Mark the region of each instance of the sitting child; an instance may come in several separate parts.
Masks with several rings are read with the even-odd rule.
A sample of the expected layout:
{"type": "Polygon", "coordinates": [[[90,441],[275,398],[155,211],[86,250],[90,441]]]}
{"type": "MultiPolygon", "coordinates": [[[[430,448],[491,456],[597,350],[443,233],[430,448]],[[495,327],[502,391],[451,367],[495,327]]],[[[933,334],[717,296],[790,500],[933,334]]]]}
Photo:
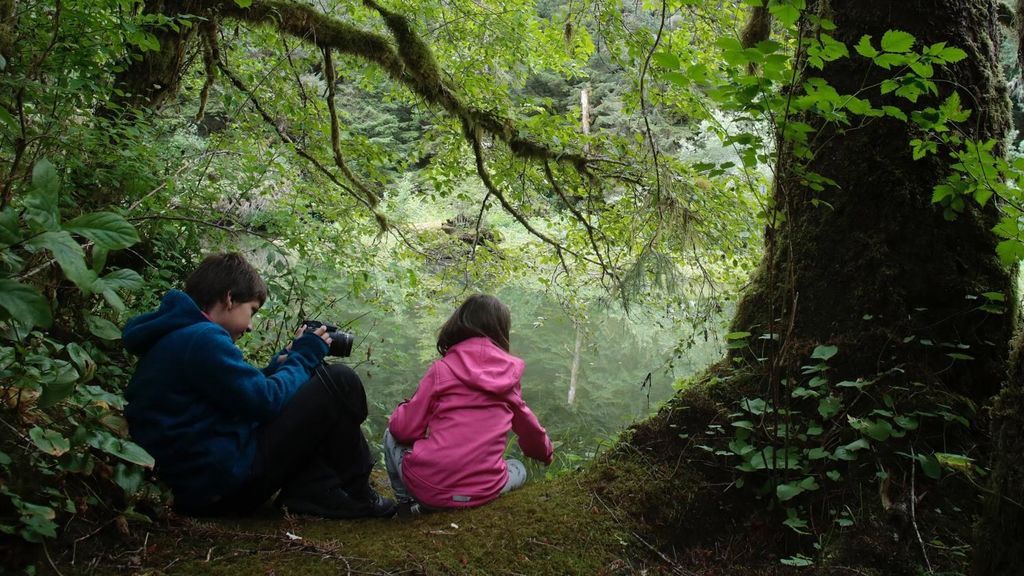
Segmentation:
{"type": "Polygon", "coordinates": [[[294,341],[262,371],[247,363],[234,341],[252,329],[251,320],[267,298],[267,288],[257,271],[239,253],[209,255],[185,282],[185,291],[172,290],[165,295],[159,309],[131,319],[123,331],[125,349],[141,357],[127,390],[125,412],[132,438],[155,458],[157,474],[173,490],[175,510],[188,515],[209,516],[250,513],[280,489],[279,502],[293,512],[336,518],[392,516],[395,502],[379,496],[367,482],[374,462],[360,428],[368,413],[365,392],[358,376],[346,366],[321,364],[330,343],[324,327],[308,332],[300,328],[294,341]]]}
{"type": "Polygon", "coordinates": [[[400,514],[423,510],[480,506],[497,498],[500,494],[519,487],[527,480],[524,464],[514,459],[503,460],[509,429],[517,433],[523,454],[547,464],[553,460],[553,447],[545,431],[522,398],[520,381],[525,362],[509,353],[510,313],[508,308],[492,295],[475,295],[466,300],[440,329],[436,347],[442,357],[430,366],[411,400],[400,403],[391,416],[384,439],[385,459],[391,483],[399,503],[400,514]]]}

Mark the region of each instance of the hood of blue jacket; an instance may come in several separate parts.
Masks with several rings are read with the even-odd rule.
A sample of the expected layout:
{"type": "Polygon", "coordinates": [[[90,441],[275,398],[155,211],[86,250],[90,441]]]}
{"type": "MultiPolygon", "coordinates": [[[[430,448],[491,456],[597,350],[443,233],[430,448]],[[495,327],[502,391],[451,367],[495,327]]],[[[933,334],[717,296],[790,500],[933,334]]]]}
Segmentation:
{"type": "Polygon", "coordinates": [[[127,351],[140,356],[145,354],[163,337],[182,328],[203,322],[210,321],[191,298],[184,292],[177,290],[171,290],[163,298],[160,306],[157,310],[143,314],[132,319],[126,324],[122,336],[122,342],[127,351]]]}

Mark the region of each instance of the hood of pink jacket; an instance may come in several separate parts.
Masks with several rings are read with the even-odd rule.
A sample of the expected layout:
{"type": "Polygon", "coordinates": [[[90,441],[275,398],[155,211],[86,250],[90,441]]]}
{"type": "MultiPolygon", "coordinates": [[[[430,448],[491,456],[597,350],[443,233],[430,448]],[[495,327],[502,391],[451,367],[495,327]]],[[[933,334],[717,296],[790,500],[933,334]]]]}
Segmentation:
{"type": "Polygon", "coordinates": [[[486,337],[478,337],[465,340],[449,348],[443,360],[454,376],[469,387],[500,396],[510,393],[519,382],[525,367],[524,361],[503,350],[486,337]]]}

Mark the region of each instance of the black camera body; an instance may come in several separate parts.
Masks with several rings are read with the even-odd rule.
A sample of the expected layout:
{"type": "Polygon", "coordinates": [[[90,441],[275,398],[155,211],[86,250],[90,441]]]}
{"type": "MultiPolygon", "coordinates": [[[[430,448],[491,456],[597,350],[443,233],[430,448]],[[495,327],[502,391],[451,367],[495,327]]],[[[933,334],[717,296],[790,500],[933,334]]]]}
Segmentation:
{"type": "Polygon", "coordinates": [[[339,357],[350,357],[354,339],[354,335],[350,332],[339,330],[337,326],[314,320],[302,320],[302,325],[306,326],[307,331],[312,331],[322,327],[326,327],[327,334],[332,340],[327,355],[339,357]]]}

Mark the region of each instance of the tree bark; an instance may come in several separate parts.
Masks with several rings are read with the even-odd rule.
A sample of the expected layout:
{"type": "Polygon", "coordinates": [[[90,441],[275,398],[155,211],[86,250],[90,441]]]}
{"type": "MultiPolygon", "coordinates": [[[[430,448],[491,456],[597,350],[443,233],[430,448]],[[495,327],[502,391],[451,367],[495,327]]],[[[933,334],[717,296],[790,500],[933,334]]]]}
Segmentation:
{"type": "MultiPolygon", "coordinates": [[[[997,219],[994,205],[982,210],[971,207],[954,222],[944,221],[941,208],[931,204],[932,189],[949,173],[946,151],[915,161],[911,155],[909,140],[920,136],[912,124],[881,117],[854,130],[818,123],[817,147],[807,169],[836,181],[838,186],[817,194],[801,184],[782,153],[774,189],[774,204],[786,213],[786,220],[766,234],[766,256],[733,321],[733,330],[778,335],[780,364],[798,365],[818,343],[833,343],[841,350],[835,361],[844,377],[871,377],[886,368],[902,366],[914,369],[904,377],[942,386],[981,404],[997,392],[1004,377],[1013,314],[993,315],[979,310],[979,294],[999,291],[1013,302],[1009,271],[995,258],[995,238],[989,231],[997,219]],[[958,346],[975,360],[951,360],[951,346],[958,346]],[[828,204],[811,204],[816,196],[828,204]]],[[[879,0],[833,0],[828,8],[837,27],[834,37],[852,47],[866,33],[877,44],[887,30],[900,30],[915,35],[917,48],[939,42],[964,49],[969,56],[957,64],[935,70],[941,100],[956,88],[973,114],[963,127],[969,138],[1003,141],[1009,121],[1009,102],[997,59],[998,33],[995,3],[989,0],[911,1],[896,3],[879,0]]],[[[851,50],[852,56],[826,65],[823,71],[808,69],[809,75],[822,77],[844,95],[893,77],[894,72],[870,65],[851,50]]],[[[874,106],[893,105],[906,109],[908,102],[891,96],[879,97],[875,88],[869,95],[874,106]]],[[[915,107],[938,104],[936,98],[915,107]]]]}
{"type": "MultiPolygon", "coordinates": [[[[159,27],[151,30],[160,44],[160,49],[129,58],[126,68],[116,77],[115,85],[123,94],[113,100],[116,108],[138,109],[143,107],[158,109],[170,98],[177,94],[186,63],[186,57],[192,41],[196,36],[197,26],[179,25],[176,30],[170,27],[159,27]]],[[[192,14],[206,16],[209,12],[202,0],[146,0],[142,10],[147,14],[158,14],[171,18],[192,14]]]]}
{"type": "Polygon", "coordinates": [[[993,421],[993,440],[992,453],[994,457],[985,508],[976,538],[973,576],[1008,576],[1020,574],[1024,564],[1024,478],[1024,365],[1021,361],[1021,356],[1024,352],[1024,340],[1017,342],[1015,367],[1010,382],[997,398],[991,413],[993,421]]]}
{"type": "Polygon", "coordinates": [[[12,51],[14,44],[14,39],[16,24],[17,4],[15,0],[0,0],[0,55],[8,62],[12,57],[12,51]]]}
{"type": "MultiPolygon", "coordinates": [[[[915,162],[909,141],[925,136],[913,123],[882,117],[851,127],[839,127],[811,117],[799,119],[817,127],[807,169],[838,183],[820,193],[801,183],[789,148],[780,145],[772,202],[785,217],[766,231],[766,255],[737,308],[731,331],[752,333],[750,349],[732,351],[732,357],[708,369],[699,385],[683,390],[654,417],[632,429],[621,454],[640,453],[644,467],[659,470],[657,477],[671,478],[638,499],[638,508],[652,526],[666,527],[666,538],[679,547],[701,546],[749,528],[750,515],[766,514],[764,502],[722,495],[737,475],[697,448],[727,449],[721,434],[707,431],[725,427],[742,397],[765,397],[774,406],[788,407],[789,391],[779,391],[785,378],[802,379],[801,370],[818,344],[833,344],[840,351],[828,361],[830,383],[862,377],[872,381],[871,394],[881,408],[883,394],[897,396],[896,406],[925,411],[954,396],[984,405],[1004,382],[1015,305],[1003,314],[985,313],[983,292],[1002,292],[1007,303],[1016,302],[1009,272],[997,259],[992,228],[997,219],[996,207],[970,207],[952,223],[943,219],[942,209],[931,202],[934,187],[950,173],[948,149],[915,162]],[[955,359],[947,354],[959,351],[975,359],[955,359]],[[658,491],[673,493],[671,501],[659,500],[658,491]]],[[[809,10],[828,16],[838,27],[829,34],[850,47],[851,56],[803,73],[824,79],[842,95],[865,91],[873,106],[894,105],[904,110],[936,106],[956,89],[973,116],[961,127],[970,139],[1004,141],[1009,121],[1009,102],[997,58],[998,33],[994,0],[910,0],[898,3],[879,0],[822,0],[809,10]],[[852,50],[864,34],[872,37],[874,47],[889,29],[914,34],[917,50],[940,41],[968,52],[965,60],[935,71],[939,95],[914,103],[879,93],[878,84],[897,72],[881,69],[852,50]]],[[[868,504],[855,528],[837,539],[833,560],[883,567],[898,557],[903,564],[881,572],[908,575],[922,555],[919,539],[902,535],[907,517],[896,518],[854,493],[875,482],[873,466],[850,467],[842,476],[849,492],[834,491],[824,508],[837,508],[844,497],[868,504]],[[881,537],[890,529],[901,538],[881,537]]],[[[872,443],[879,465],[893,473],[894,494],[903,506],[914,495],[913,487],[895,485],[909,481],[908,458],[894,454],[905,447],[898,441],[872,443]]],[[[920,453],[935,451],[929,441],[949,441],[947,451],[977,442],[978,428],[962,429],[959,439],[922,427],[903,439],[920,453]]],[[[1007,393],[1000,405],[1015,413],[1018,428],[1005,427],[1002,452],[1017,459],[1024,450],[1019,431],[1019,400],[1007,393]]],[[[1020,467],[1008,470],[1003,484],[1019,493],[1020,467]]],[[[1005,531],[1018,539],[994,541],[1003,548],[1019,548],[1020,532],[1005,531]]],[[[782,547],[785,534],[766,546],[782,547]]],[[[999,521],[1023,524],[1017,515],[999,521]]],[[[847,418],[841,414],[834,423],[841,428],[847,418]]],[[[601,482],[614,483],[611,471],[601,482]]]]}

